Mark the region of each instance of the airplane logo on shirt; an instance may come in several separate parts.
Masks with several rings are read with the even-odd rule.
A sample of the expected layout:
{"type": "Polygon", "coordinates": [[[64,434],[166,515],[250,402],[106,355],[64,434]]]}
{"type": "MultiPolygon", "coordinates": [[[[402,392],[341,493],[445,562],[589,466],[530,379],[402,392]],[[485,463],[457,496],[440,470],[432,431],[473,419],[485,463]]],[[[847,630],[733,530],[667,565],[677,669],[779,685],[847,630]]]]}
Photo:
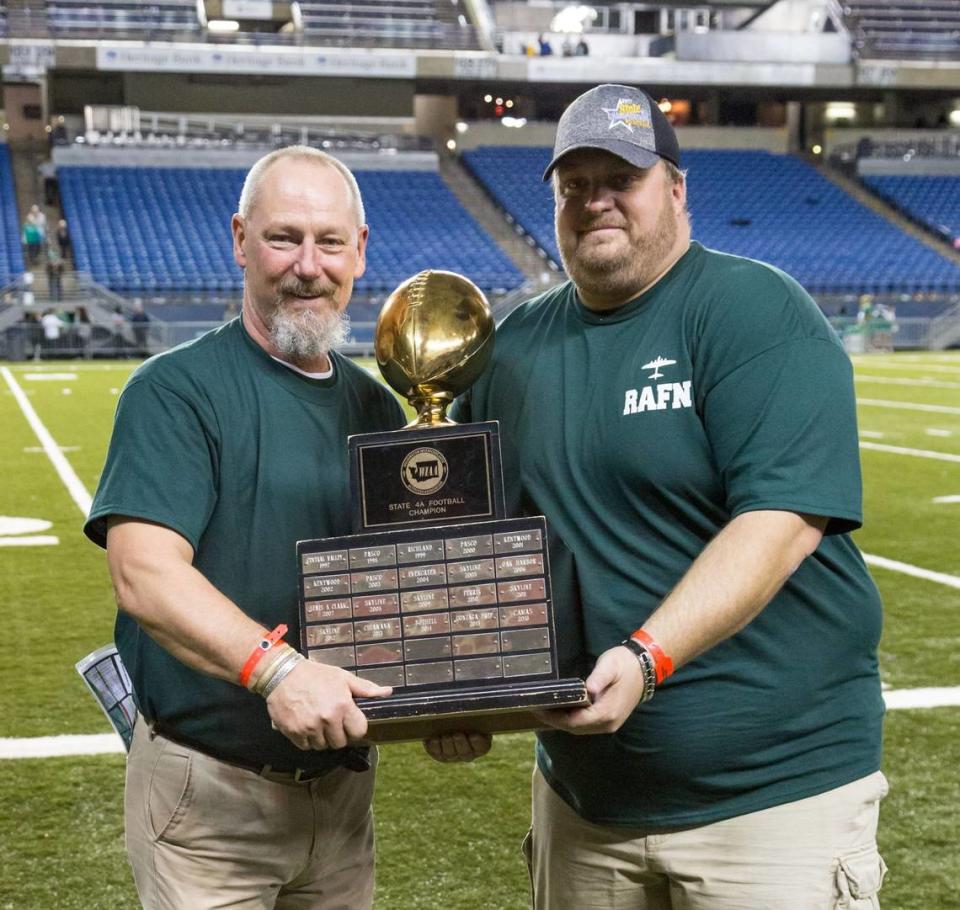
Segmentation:
{"type": "Polygon", "coordinates": [[[677,361],[658,356],[657,358],[643,365],[641,369],[645,370],[652,369],[654,372],[647,378],[652,379],[659,379],[663,374],[660,368],[663,367],[675,365],[677,361]]]}

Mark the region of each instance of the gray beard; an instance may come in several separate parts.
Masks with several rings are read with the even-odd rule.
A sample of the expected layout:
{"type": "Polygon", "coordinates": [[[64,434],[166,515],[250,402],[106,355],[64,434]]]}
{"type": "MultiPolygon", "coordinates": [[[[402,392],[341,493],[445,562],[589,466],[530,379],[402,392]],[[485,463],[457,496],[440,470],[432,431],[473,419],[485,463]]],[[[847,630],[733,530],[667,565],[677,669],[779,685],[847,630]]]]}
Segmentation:
{"type": "Polygon", "coordinates": [[[281,306],[274,312],[270,332],[270,340],[281,356],[295,363],[309,361],[339,349],[347,342],[350,332],[350,318],[344,313],[325,310],[318,312],[310,310],[290,310],[281,306]]]}

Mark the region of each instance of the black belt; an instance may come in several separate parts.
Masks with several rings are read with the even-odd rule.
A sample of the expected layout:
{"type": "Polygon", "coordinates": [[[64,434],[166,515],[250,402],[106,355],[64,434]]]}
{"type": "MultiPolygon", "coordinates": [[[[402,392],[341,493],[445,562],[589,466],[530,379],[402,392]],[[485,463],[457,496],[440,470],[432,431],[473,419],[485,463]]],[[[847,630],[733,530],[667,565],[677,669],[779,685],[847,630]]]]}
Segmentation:
{"type": "Polygon", "coordinates": [[[218,751],[156,724],[150,727],[151,736],[158,735],[168,740],[222,762],[251,772],[269,781],[287,784],[308,783],[323,777],[341,765],[353,771],[362,772],[370,769],[371,765],[368,757],[369,749],[365,747],[353,747],[343,750],[343,760],[337,765],[316,769],[295,768],[291,769],[278,768],[270,764],[259,765],[226,755],[218,751]]]}

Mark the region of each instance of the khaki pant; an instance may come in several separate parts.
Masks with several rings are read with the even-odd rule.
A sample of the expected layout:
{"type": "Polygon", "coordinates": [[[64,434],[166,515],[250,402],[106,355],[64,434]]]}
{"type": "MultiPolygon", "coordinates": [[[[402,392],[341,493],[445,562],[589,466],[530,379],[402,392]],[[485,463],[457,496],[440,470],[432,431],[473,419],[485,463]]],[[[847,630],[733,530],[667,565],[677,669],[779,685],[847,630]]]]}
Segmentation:
{"type": "Polygon", "coordinates": [[[310,783],[275,783],[152,734],[141,717],[136,725],[127,765],[125,811],[127,849],[141,903],[149,910],[211,910],[224,907],[242,910],[364,910],[372,907],[374,872],[372,800],[375,772],[358,773],[340,768],[310,783]]]}
{"type": "Polygon", "coordinates": [[[865,910],[879,908],[878,893],[886,868],[875,845],[879,804],[889,788],[881,772],[816,796],[696,828],[646,834],[638,829],[601,826],[585,821],[564,802],[535,769],[533,784],[533,825],[524,846],[530,868],[535,910],[865,910]]]}

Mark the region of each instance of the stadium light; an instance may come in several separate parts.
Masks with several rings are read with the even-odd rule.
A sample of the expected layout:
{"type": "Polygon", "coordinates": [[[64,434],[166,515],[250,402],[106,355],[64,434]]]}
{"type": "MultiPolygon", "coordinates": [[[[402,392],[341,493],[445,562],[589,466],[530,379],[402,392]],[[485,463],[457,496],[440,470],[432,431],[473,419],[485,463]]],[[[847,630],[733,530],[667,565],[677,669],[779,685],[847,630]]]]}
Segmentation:
{"type": "Polygon", "coordinates": [[[591,23],[599,17],[596,9],[583,5],[570,5],[563,8],[551,21],[550,31],[557,33],[580,34],[584,31],[586,24],[591,23]]]}
{"type": "Polygon", "coordinates": [[[826,106],[824,116],[827,121],[834,122],[841,120],[854,120],[856,116],[856,107],[854,103],[850,102],[829,102],[826,106]]]}
{"type": "Polygon", "coordinates": [[[457,142],[453,139],[449,139],[446,143],[446,147],[450,152],[455,151],[457,147],[457,142]]]}
{"type": "Polygon", "coordinates": [[[948,119],[951,125],[956,127],[960,127],[960,108],[956,108],[950,112],[948,116],[948,119]]]}
{"type": "Polygon", "coordinates": [[[458,121],[455,126],[457,132],[461,134],[465,133],[469,128],[467,123],[463,121],[458,121]]]}
{"type": "Polygon", "coordinates": [[[235,20],[214,19],[208,21],[208,30],[212,32],[221,33],[230,33],[239,31],[240,26],[239,22],[235,20]]]}

